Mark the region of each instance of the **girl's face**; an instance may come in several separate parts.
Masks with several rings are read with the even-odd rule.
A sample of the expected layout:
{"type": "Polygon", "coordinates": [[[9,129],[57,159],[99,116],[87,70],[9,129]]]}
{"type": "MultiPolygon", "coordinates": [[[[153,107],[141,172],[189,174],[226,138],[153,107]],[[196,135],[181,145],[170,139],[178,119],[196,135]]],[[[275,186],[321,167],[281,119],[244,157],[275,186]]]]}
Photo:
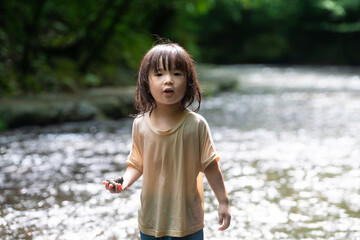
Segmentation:
{"type": "Polygon", "coordinates": [[[151,69],[149,73],[149,86],[151,94],[156,102],[157,106],[174,106],[178,105],[181,106],[181,101],[185,95],[187,80],[184,72],[180,70],[174,68],[170,70],[168,66],[165,68],[162,63],[162,59],[160,59],[159,64],[159,71],[154,70],[156,69],[151,69]]]}

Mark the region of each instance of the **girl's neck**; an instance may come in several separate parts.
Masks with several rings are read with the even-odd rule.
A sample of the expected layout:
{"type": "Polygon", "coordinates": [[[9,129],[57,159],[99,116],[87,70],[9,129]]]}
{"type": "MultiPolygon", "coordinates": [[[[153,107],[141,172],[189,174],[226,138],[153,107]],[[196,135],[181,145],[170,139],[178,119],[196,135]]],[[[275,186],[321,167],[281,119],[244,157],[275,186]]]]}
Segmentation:
{"type": "Polygon", "coordinates": [[[180,119],[183,114],[185,109],[178,105],[174,106],[161,106],[161,105],[156,107],[151,111],[150,116],[151,121],[154,126],[160,130],[166,130],[170,129],[175,126],[180,119]]]}
{"type": "Polygon", "coordinates": [[[167,116],[171,116],[182,115],[184,108],[179,104],[175,104],[177,105],[164,105],[166,106],[161,105],[157,105],[152,111],[155,115],[161,115],[165,117],[167,116]]]}

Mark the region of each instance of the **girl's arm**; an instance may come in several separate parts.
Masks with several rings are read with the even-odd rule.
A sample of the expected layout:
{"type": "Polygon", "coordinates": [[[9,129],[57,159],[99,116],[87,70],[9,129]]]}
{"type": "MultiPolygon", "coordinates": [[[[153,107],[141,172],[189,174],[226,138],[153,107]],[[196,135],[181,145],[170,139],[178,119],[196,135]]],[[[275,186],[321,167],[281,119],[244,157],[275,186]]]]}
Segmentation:
{"type": "Polygon", "coordinates": [[[110,191],[112,193],[119,193],[121,192],[132,185],[135,181],[139,179],[142,174],[142,172],[130,165],[129,164],[123,176],[124,181],[123,182],[121,189],[120,189],[116,187],[114,191],[111,184],[109,187],[109,183],[105,183],[105,185],[106,189],[110,191]]]}
{"type": "Polygon", "coordinates": [[[213,161],[213,162],[209,164],[204,173],[219,203],[218,213],[219,217],[219,224],[221,225],[218,230],[222,231],[228,228],[230,224],[231,218],[231,216],[229,206],[229,200],[225,187],[222,174],[216,160],[213,161]]]}

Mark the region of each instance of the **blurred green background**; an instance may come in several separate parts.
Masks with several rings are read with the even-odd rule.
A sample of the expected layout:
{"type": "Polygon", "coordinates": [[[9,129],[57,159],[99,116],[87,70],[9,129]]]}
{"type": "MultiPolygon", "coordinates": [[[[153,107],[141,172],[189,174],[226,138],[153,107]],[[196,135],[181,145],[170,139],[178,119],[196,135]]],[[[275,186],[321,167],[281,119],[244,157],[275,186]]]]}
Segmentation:
{"type": "Polygon", "coordinates": [[[176,1],[144,0],[127,1],[123,0],[9,0],[0,2],[0,96],[14,96],[26,93],[51,92],[71,92],[92,87],[133,85],[137,69],[142,56],[156,41],[155,34],[183,45],[199,63],[231,64],[248,63],[334,65],[356,65],[360,63],[360,0],[354,0],[181,0],[176,1]]]}

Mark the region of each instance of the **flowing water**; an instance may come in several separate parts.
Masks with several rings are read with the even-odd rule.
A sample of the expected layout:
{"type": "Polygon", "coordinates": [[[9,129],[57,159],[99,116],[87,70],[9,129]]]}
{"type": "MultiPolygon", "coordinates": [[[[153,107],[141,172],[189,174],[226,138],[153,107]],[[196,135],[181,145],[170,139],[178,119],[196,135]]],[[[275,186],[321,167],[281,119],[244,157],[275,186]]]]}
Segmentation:
{"type": "MultiPolygon", "coordinates": [[[[232,222],[230,228],[224,232],[217,232],[217,200],[205,182],[205,239],[341,239],[360,240],[360,81],[358,69],[344,68],[320,68],[249,66],[228,66],[223,67],[210,67],[206,72],[214,77],[229,76],[238,80],[238,88],[204,100],[200,113],[208,120],[218,152],[221,156],[221,166],[231,201],[232,222]]],[[[16,239],[138,239],[137,216],[141,183],[141,179],[121,195],[113,195],[104,190],[101,180],[121,175],[126,167],[125,160],[130,148],[132,118],[119,121],[72,123],[40,128],[27,128],[5,132],[0,135],[0,238],[5,240],[16,239]]]]}

